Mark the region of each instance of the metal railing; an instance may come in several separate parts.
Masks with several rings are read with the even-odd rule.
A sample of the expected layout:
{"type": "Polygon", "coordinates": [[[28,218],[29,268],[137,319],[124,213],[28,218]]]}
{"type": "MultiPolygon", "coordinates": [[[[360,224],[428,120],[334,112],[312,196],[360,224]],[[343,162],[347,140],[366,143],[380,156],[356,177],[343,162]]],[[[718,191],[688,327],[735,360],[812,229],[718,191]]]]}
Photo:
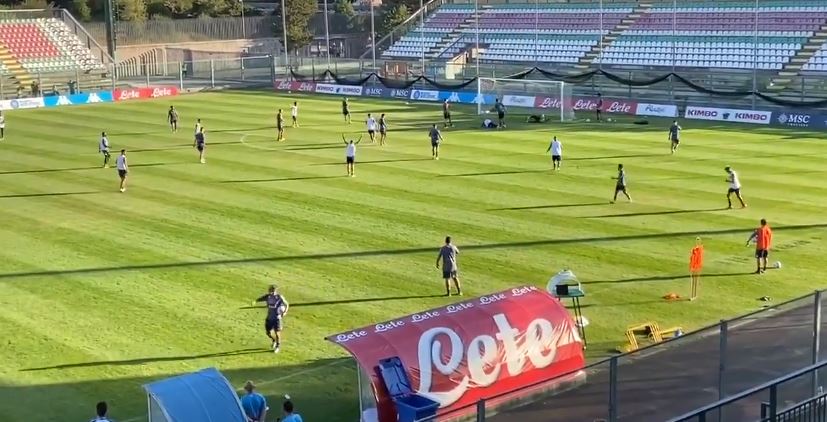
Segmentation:
{"type": "MultiPolygon", "coordinates": [[[[821,394],[782,412],[778,413],[775,419],[765,415],[761,422],[827,422],[827,395],[821,394]]],[[[769,413],[769,403],[762,403],[762,408],[767,411],[763,413],[769,413]]]]}

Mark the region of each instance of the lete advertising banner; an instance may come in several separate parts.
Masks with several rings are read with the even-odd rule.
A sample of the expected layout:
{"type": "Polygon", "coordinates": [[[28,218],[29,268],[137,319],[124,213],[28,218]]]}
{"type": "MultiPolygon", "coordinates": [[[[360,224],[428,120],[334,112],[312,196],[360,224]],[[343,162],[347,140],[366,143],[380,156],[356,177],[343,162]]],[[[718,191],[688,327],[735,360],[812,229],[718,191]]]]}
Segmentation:
{"type": "Polygon", "coordinates": [[[71,95],[49,96],[43,98],[45,107],[53,107],[73,105],[81,105],[98,103],[113,102],[113,93],[110,91],[99,91],[101,92],[84,93],[71,95]]]}
{"type": "Polygon", "coordinates": [[[637,105],[635,114],[638,116],[670,117],[677,117],[678,111],[677,106],[673,105],[642,103],[638,103],[637,105]]]}
{"type": "Polygon", "coordinates": [[[363,92],[363,87],[361,86],[342,85],[336,84],[322,84],[318,83],[320,84],[316,84],[315,91],[317,93],[321,93],[334,95],[351,96],[361,96],[363,92]]]}
{"type": "Polygon", "coordinates": [[[116,89],[114,92],[114,101],[121,101],[157,98],[175,96],[179,94],[178,88],[173,86],[160,86],[156,87],[129,88],[121,89],[116,89]]]}
{"type": "Polygon", "coordinates": [[[275,81],[274,85],[274,89],[282,91],[316,92],[316,84],[313,82],[284,81],[283,81],[275,81]]]}
{"type": "Polygon", "coordinates": [[[821,114],[793,110],[789,111],[774,112],[771,125],[791,128],[816,129],[827,129],[827,114],[821,114]]]}
{"type": "MultiPolygon", "coordinates": [[[[637,110],[637,102],[629,100],[607,98],[603,98],[603,112],[613,114],[623,114],[634,115],[637,110]]],[[[571,100],[571,105],[574,111],[592,111],[596,110],[598,103],[598,97],[573,97],[571,100]]],[[[534,103],[535,108],[558,110],[561,108],[561,100],[559,96],[536,96],[534,103]]]]}
{"type": "MultiPolygon", "coordinates": [[[[440,420],[460,417],[476,412],[473,404],[482,399],[505,394],[503,401],[514,397],[508,394],[520,388],[535,387],[562,375],[574,373],[584,367],[583,345],[573,321],[565,307],[546,291],[532,286],[523,286],[329,336],[328,340],[341,346],[351,353],[368,375],[376,393],[376,410],[379,422],[397,422],[395,408],[384,385],[375,369],[381,359],[399,357],[409,376],[412,388],[419,394],[438,402],[440,420]]],[[[363,404],[363,409],[367,411],[373,404],[363,404]]]]}
{"type": "Polygon", "coordinates": [[[40,97],[35,98],[23,98],[8,100],[0,101],[0,110],[30,109],[35,108],[40,108],[45,106],[44,99],[40,97]]]}
{"type": "Polygon", "coordinates": [[[768,125],[771,121],[772,112],[768,111],[746,110],[710,107],[688,106],[685,112],[685,118],[698,120],[721,121],[741,123],[759,124],[768,125]]]}

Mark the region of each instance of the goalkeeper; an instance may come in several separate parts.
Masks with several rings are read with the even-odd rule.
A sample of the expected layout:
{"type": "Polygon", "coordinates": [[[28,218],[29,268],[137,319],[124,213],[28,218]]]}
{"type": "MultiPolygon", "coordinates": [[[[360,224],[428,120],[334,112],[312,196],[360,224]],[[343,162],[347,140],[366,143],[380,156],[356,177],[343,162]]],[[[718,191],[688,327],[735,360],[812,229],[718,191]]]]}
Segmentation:
{"type": "Polygon", "coordinates": [[[545,114],[536,115],[535,113],[535,115],[531,115],[527,116],[526,121],[526,123],[544,123],[548,120],[545,114]]]}

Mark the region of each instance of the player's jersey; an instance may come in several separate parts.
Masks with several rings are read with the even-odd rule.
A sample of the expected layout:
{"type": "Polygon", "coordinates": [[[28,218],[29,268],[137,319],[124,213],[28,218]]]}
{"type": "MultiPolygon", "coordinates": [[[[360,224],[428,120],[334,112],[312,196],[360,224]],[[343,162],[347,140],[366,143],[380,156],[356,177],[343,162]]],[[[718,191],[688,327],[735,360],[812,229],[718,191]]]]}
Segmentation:
{"type": "Polygon", "coordinates": [[[0,127],[4,127],[5,125],[5,115],[0,115],[0,127]]]}
{"type": "Polygon", "coordinates": [[[678,140],[680,135],[681,128],[678,124],[674,124],[669,128],[669,133],[670,139],[674,140],[678,140]]]}
{"type": "Polygon", "coordinates": [[[349,143],[346,147],[346,157],[355,157],[356,153],[356,144],[354,143],[349,143]]]}
{"type": "Polygon", "coordinates": [[[562,146],[561,142],[555,139],[556,140],[553,140],[550,146],[552,156],[561,156],[562,154],[562,146]]]}
{"type": "Polygon", "coordinates": [[[196,134],[196,135],[201,132],[202,126],[202,124],[200,123],[196,123],[194,129],[194,134],[196,134]]]}
{"type": "Polygon", "coordinates": [[[379,123],[380,131],[384,132],[385,131],[387,130],[387,125],[386,121],[384,117],[380,117],[379,123]]]}
{"type": "Polygon", "coordinates": [[[369,131],[375,131],[376,129],[376,120],[372,117],[370,118],[368,118],[366,122],[368,132],[369,131]]]}
{"type": "Polygon", "coordinates": [[[116,166],[118,170],[127,170],[128,168],[126,157],[127,156],[121,155],[120,154],[117,158],[116,162],[116,166]]]}
{"type": "Polygon", "coordinates": [[[626,186],[627,182],[627,180],[625,170],[619,170],[617,177],[617,185],[620,186],[626,186]]]}
{"type": "Polygon", "coordinates": [[[443,103],[443,112],[446,114],[450,113],[450,105],[447,101],[443,103]]]}
{"type": "Polygon", "coordinates": [[[297,105],[293,105],[292,107],[291,105],[291,116],[293,117],[297,117],[298,113],[298,107],[297,105]]]}
{"type": "Polygon", "coordinates": [[[285,301],[280,294],[267,294],[264,300],[268,309],[267,318],[272,320],[273,319],[280,319],[282,316],[282,307],[285,306],[285,301]]]}
{"type": "Polygon", "coordinates": [[[345,113],[349,113],[349,103],[345,100],[343,100],[342,103],[342,112],[345,113]]]}
{"type": "Polygon", "coordinates": [[[440,141],[441,137],[440,131],[436,128],[432,128],[429,133],[430,138],[431,142],[435,143],[440,141]]]}
{"type": "Polygon", "coordinates": [[[601,98],[600,97],[597,101],[596,111],[602,111],[603,107],[603,99],[601,98]]]}
{"type": "Polygon", "coordinates": [[[102,152],[108,152],[110,147],[109,144],[107,137],[101,137],[99,144],[99,151],[102,152]]]}
{"type": "Polygon", "coordinates": [[[505,113],[506,109],[506,108],[502,102],[497,102],[494,107],[498,114],[499,113],[505,113]]]}
{"type": "Polygon", "coordinates": [[[729,184],[729,188],[732,189],[737,190],[741,188],[741,185],[737,174],[734,170],[730,172],[727,180],[729,184]]]}
{"type": "Polygon", "coordinates": [[[284,119],[282,113],[279,112],[277,115],[277,124],[280,128],[283,125],[284,121],[284,119]]]}
{"type": "Polygon", "coordinates": [[[169,110],[168,114],[168,118],[170,122],[177,122],[178,118],[178,114],[176,110],[172,109],[174,110],[169,110]]]}

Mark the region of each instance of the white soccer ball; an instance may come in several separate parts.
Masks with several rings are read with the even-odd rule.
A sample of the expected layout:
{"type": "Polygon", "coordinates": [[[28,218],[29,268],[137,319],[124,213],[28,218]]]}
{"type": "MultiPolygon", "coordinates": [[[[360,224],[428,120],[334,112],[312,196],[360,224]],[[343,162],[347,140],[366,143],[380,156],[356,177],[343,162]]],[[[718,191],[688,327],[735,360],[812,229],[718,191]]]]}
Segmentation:
{"type": "Polygon", "coordinates": [[[590,122],[591,121],[589,117],[588,119],[587,117],[586,122],[590,122]]]}
{"type": "Polygon", "coordinates": [[[491,113],[490,110],[486,110],[485,113],[486,114],[490,114],[491,113]]]}
{"type": "Polygon", "coordinates": [[[774,264],[774,268],[779,269],[783,268],[782,267],[782,263],[780,261],[776,261],[774,264]]]}
{"type": "Polygon", "coordinates": [[[278,309],[278,314],[280,315],[284,315],[287,309],[288,308],[284,305],[281,305],[278,309]]]}
{"type": "Polygon", "coordinates": [[[613,122],[613,119],[611,118],[607,118],[608,123],[609,122],[613,122]]]}
{"type": "Polygon", "coordinates": [[[292,91],[290,90],[287,91],[288,94],[292,94],[292,91]]]}

